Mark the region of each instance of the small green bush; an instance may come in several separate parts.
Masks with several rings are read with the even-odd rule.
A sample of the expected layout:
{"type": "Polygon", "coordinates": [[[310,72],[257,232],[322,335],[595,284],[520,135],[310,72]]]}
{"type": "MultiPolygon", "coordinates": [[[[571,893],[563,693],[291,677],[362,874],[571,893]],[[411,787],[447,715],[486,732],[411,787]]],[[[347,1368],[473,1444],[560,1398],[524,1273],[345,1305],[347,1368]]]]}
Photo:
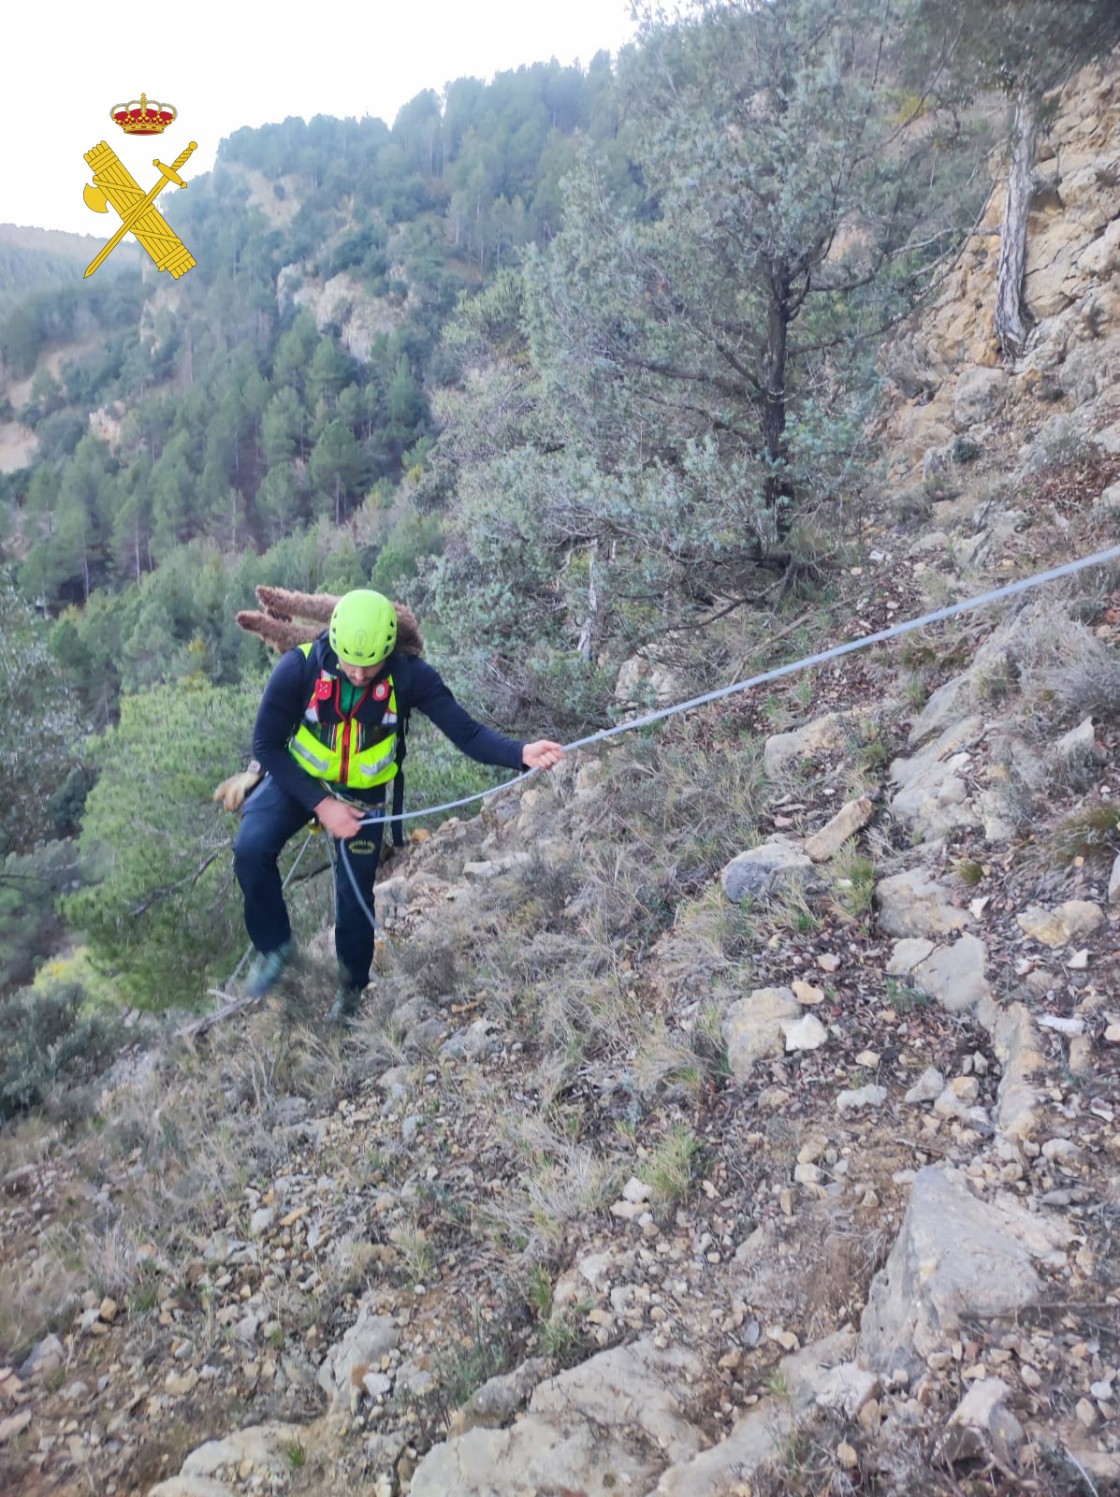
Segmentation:
{"type": "Polygon", "coordinates": [[[1105,861],[1113,858],[1120,844],[1120,805],[1110,802],[1098,802],[1083,807],[1066,818],[1056,827],[1050,840],[1055,860],[1063,866],[1071,866],[1079,859],[1105,861]]]}
{"type": "Polygon", "coordinates": [[[120,1024],[88,1009],[86,993],[79,982],[58,980],[38,989],[22,989],[0,1004],[0,1032],[4,1037],[3,1057],[0,1061],[0,1120],[7,1120],[46,1101],[51,1092],[60,1087],[74,1087],[93,1078],[110,1062],[122,1043],[123,1031],[120,1024]]]}
{"type": "Polygon", "coordinates": [[[701,1175],[704,1155],[702,1141],[685,1125],[674,1125],[656,1147],[642,1171],[642,1178],[652,1187],[654,1206],[663,1207],[674,1205],[688,1198],[701,1175]]]}
{"type": "Polygon", "coordinates": [[[589,1352],[589,1339],[586,1328],[573,1312],[561,1312],[552,1315],[541,1327],[540,1337],[542,1350],[562,1368],[572,1367],[585,1359],[589,1352]]]}
{"type": "Polygon", "coordinates": [[[834,861],[834,866],[837,877],[836,888],[836,902],[845,912],[859,920],[870,914],[877,877],[877,869],[873,861],[850,846],[845,847],[834,861]]]}
{"type": "Polygon", "coordinates": [[[929,995],[914,986],[894,978],[887,978],[884,993],[886,1001],[897,1015],[901,1016],[926,1007],[931,1001],[929,995]]]}
{"type": "Polygon", "coordinates": [[[445,1351],[438,1366],[439,1384],[448,1409],[458,1408],[467,1401],[473,1392],[489,1379],[506,1371],[515,1361],[516,1332],[506,1314],[501,1312],[487,1317],[478,1305],[463,1310],[445,1343],[445,1351]]]}
{"type": "Polygon", "coordinates": [[[77,871],[77,850],[72,841],[49,841],[25,855],[10,853],[0,864],[0,992],[15,989],[31,982],[38,964],[62,944],[65,930],[56,910],[56,899],[75,879],[77,871]]]}

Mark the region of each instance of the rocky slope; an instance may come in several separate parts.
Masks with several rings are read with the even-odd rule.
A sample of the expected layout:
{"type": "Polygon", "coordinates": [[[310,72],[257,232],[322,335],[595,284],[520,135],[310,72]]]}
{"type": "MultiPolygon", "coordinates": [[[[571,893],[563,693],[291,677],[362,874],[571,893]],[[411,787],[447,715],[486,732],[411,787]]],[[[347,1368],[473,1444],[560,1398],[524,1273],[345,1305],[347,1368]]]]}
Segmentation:
{"type": "MultiPolygon", "coordinates": [[[[441,830],[388,866],[378,892],[386,940],[362,1021],[339,1039],[320,1033],[332,980],[318,949],[269,1011],[137,1058],[73,1133],[42,1121],[0,1140],[5,1342],[14,1356],[0,1374],[0,1474],[8,1491],[144,1492],[174,1497],[348,1489],[384,1497],[871,1492],[1103,1492],[1120,1486],[1120,991],[1116,971],[1120,886],[1120,571],[1103,567],[1017,605],[938,627],[606,749],[441,830]]],[[[900,397],[884,418],[902,498],[839,583],[828,635],[848,638],[1113,542],[1120,490],[1113,367],[1120,341],[1115,148],[1120,68],[1076,79],[1053,126],[1058,196],[1040,195],[1031,260],[1038,333],[1020,368],[998,369],[984,334],[995,255],[971,248],[934,313],[894,357],[900,397]]]]}

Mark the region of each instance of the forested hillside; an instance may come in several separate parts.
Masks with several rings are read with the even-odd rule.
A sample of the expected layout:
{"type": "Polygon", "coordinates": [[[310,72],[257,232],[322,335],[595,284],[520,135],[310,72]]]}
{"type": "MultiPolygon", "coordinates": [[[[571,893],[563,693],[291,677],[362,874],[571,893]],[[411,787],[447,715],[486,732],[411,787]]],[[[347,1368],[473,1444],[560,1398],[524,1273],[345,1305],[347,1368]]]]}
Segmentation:
{"type": "Polygon", "coordinates": [[[420,95],[392,122],[315,119],[238,132],[167,210],[199,263],[178,282],[125,261],[83,283],[15,254],[0,329],[0,1490],[28,1497],[85,1490],[141,1497],[524,1497],[525,1492],[668,1497],[1096,1497],[1120,1490],[1120,546],[1120,14],[1111,0],[693,0],[671,18],[650,5],[626,54],[580,70],[541,65],[420,95]],[[259,601],[287,640],[316,631],[330,593],[370,582],[416,609],[428,654],[470,712],[562,762],[448,817],[492,779],[413,713],[405,800],[423,831],[380,860],[370,984],[338,986],[329,838],[301,831],[282,863],[295,940],[264,1000],[252,999],[229,813],[213,789],[244,766],[270,655],[234,615],[259,601]]]}
{"type": "Polygon", "coordinates": [[[581,69],[541,64],[419,95],[392,121],[290,120],[223,141],[216,167],[166,208],[198,266],[174,284],[143,266],[30,293],[0,323],[8,436],[34,434],[36,459],[0,479],[0,545],[7,572],[4,687],[14,703],[35,680],[33,723],[5,717],[3,823],[11,880],[12,972],[75,929],[87,939],[118,995],[146,1007],[196,999],[237,948],[239,926],[220,849],[230,830],[203,808],[208,785],[243,757],[266,652],[232,621],[258,582],[336,591],[363,581],[412,602],[447,669],[486,717],[563,736],[612,718],[620,666],[638,660],[636,700],[667,679],[682,691],[727,674],[739,649],[710,626],[822,590],[876,501],[879,461],[870,434],[885,341],[924,301],[974,224],[990,185],[981,163],[1007,133],[1006,104],[1043,55],[1055,79],[1108,41],[1107,6],[1002,3],[999,24],[963,25],[954,7],[926,0],[885,8],[875,0],[786,0],[770,6],[702,5],[672,25],[650,13],[634,47],[581,69]],[[66,854],[70,899],[52,914],[57,840],[80,834],[81,855],[66,854]]]}
{"type": "MultiPolygon", "coordinates": [[[[23,305],[23,326],[30,330],[35,314],[30,314],[26,303],[38,290],[56,294],[60,287],[81,278],[84,268],[100,246],[96,237],[30,228],[0,223],[0,319],[4,319],[23,305]]],[[[125,266],[135,267],[139,264],[137,248],[129,243],[112,267],[111,274],[125,266]]],[[[21,319],[17,318],[7,334],[19,345],[21,319]]]]}
{"type": "Polygon", "coordinates": [[[340,525],[380,481],[398,482],[404,456],[431,432],[426,397],[438,335],[459,294],[533,238],[546,238],[577,132],[606,139],[617,127],[604,93],[613,85],[605,56],[585,73],[556,66],[527,68],[484,87],[466,80],[451,86],[443,112],[434,93],[422,95],[403,110],[391,130],[379,121],[293,120],[224,141],[216,169],[167,210],[180,233],[197,250],[198,270],[180,284],[160,285],[140,273],[33,295],[4,319],[0,347],[10,381],[38,372],[18,415],[38,436],[39,463],[7,480],[8,550],[21,558],[21,588],[51,608],[148,574],[179,545],[203,535],[227,552],[251,544],[258,550],[323,515],[340,525]],[[43,369],[42,356],[70,343],[80,346],[55,374],[43,369]]]}

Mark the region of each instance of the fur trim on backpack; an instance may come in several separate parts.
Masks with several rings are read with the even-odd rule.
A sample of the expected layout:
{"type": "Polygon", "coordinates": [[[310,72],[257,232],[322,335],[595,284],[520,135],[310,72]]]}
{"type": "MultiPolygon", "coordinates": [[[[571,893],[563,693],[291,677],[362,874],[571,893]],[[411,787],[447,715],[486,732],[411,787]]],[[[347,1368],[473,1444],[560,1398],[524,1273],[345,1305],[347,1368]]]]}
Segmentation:
{"type": "MultiPolygon", "coordinates": [[[[281,652],[315,640],[330,620],[338,595],[303,593],[261,584],[255,591],[264,612],[244,610],[237,613],[236,621],[241,628],[262,638],[269,645],[281,652]]],[[[393,601],[398,623],[397,651],[406,656],[417,657],[423,654],[423,639],[414,613],[406,605],[393,601]]]]}

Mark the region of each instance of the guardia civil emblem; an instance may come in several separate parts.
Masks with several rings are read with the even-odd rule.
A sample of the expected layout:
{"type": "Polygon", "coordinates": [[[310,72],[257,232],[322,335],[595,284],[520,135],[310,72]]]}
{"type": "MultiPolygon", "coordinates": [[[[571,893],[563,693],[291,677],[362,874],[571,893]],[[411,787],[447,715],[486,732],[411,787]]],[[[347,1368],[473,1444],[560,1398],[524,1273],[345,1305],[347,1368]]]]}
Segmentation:
{"type": "MultiPolygon", "coordinates": [[[[93,183],[84,186],[84,201],[93,211],[108,212],[110,204],[120,217],[120,227],[85,270],[85,278],[91,276],[130,230],[160,271],[167,270],[175,280],[195,266],[197,262],[154,205],[159,194],[170,182],[185,190],[188,184],[179,173],[197,147],[193,140],[169,167],[156,158],[152,163],[160,173],[159,180],[145,193],[108,143],[102,140],[83,157],[93,171],[93,183]]],[[[139,100],[112,106],[111,117],[127,136],[149,136],[161,134],[177,117],[175,106],[149,101],[143,92],[139,100]]]]}

